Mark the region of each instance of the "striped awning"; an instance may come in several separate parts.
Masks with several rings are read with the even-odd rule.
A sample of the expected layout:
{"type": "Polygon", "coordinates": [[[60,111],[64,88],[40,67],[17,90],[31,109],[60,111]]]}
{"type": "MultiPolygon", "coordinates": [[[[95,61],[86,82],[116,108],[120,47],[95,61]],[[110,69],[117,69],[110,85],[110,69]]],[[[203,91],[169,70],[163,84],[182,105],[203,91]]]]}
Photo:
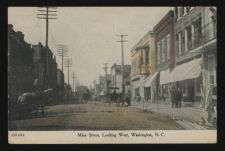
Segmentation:
{"type": "Polygon", "coordinates": [[[201,71],[202,58],[198,58],[200,59],[196,59],[184,64],[176,66],[175,69],[170,72],[170,69],[165,70],[160,72],[160,85],[169,83],[178,81],[182,81],[184,80],[197,78],[200,75],[201,71]]]}

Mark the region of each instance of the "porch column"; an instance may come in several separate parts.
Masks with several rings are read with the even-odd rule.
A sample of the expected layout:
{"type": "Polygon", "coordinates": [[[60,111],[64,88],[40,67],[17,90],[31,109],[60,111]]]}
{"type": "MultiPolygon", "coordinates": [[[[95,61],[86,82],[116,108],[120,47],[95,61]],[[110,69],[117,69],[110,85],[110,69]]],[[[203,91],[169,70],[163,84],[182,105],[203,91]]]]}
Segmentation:
{"type": "Polygon", "coordinates": [[[191,28],[191,48],[195,47],[194,46],[194,38],[195,40],[194,35],[195,37],[194,32],[194,25],[192,23],[191,28]]]}
{"type": "Polygon", "coordinates": [[[185,38],[185,51],[189,50],[188,49],[187,45],[188,41],[187,28],[184,30],[185,38]]]}

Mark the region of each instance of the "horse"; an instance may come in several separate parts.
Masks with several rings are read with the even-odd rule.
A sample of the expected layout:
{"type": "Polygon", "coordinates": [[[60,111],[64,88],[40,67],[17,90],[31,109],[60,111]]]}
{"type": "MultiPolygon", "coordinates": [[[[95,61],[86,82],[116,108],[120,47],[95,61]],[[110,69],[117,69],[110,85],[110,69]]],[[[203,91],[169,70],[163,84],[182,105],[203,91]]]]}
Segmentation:
{"type": "Polygon", "coordinates": [[[19,104],[26,107],[25,109],[29,111],[32,110],[36,110],[36,115],[38,114],[38,110],[40,106],[42,110],[42,116],[44,116],[44,106],[50,104],[52,100],[53,96],[53,91],[54,93],[53,89],[49,88],[43,91],[30,92],[26,92],[19,96],[18,99],[18,104],[19,104]]]}

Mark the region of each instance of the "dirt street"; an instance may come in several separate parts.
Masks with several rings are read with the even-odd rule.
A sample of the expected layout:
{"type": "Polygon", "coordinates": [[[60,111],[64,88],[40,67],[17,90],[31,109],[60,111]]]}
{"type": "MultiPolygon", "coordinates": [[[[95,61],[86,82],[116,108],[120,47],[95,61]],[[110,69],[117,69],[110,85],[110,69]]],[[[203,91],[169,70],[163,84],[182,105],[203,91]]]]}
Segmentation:
{"type": "Polygon", "coordinates": [[[183,128],[179,126],[176,122],[171,119],[167,117],[160,116],[155,113],[145,111],[132,107],[116,107],[116,104],[112,103],[111,104],[104,102],[88,102],[80,104],[71,104],[51,106],[47,106],[45,112],[45,117],[41,117],[41,114],[37,117],[34,116],[28,119],[23,120],[9,121],[9,128],[12,130],[178,130],[183,128]]]}

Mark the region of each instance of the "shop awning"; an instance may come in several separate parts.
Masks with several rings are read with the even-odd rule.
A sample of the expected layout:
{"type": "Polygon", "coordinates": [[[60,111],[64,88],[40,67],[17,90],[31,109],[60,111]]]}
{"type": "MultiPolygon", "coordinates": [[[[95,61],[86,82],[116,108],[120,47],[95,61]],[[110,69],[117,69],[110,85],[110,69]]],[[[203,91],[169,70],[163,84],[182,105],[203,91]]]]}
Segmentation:
{"type": "Polygon", "coordinates": [[[202,59],[201,58],[185,63],[181,65],[176,66],[175,69],[170,72],[170,69],[168,69],[164,71],[160,72],[160,85],[169,83],[178,81],[182,81],[184,80],[197,78],[200,74],[201,73],[201,69],[202,59]]]}
{"type": "Polygon", "coordinates": [[[134,87],[137,88],[143,87],[149,77],[149,76],[145,77],[141,77],[140,79],[140,82],[134,87]]]}
{"type": "Polygon", "coordinates": [[[157,77],[158,73],[157,71],[156,73],[155,73],[149,78],[145,84],[145,87],[147,87],[151,86],[152,81],[157,77]]]}

